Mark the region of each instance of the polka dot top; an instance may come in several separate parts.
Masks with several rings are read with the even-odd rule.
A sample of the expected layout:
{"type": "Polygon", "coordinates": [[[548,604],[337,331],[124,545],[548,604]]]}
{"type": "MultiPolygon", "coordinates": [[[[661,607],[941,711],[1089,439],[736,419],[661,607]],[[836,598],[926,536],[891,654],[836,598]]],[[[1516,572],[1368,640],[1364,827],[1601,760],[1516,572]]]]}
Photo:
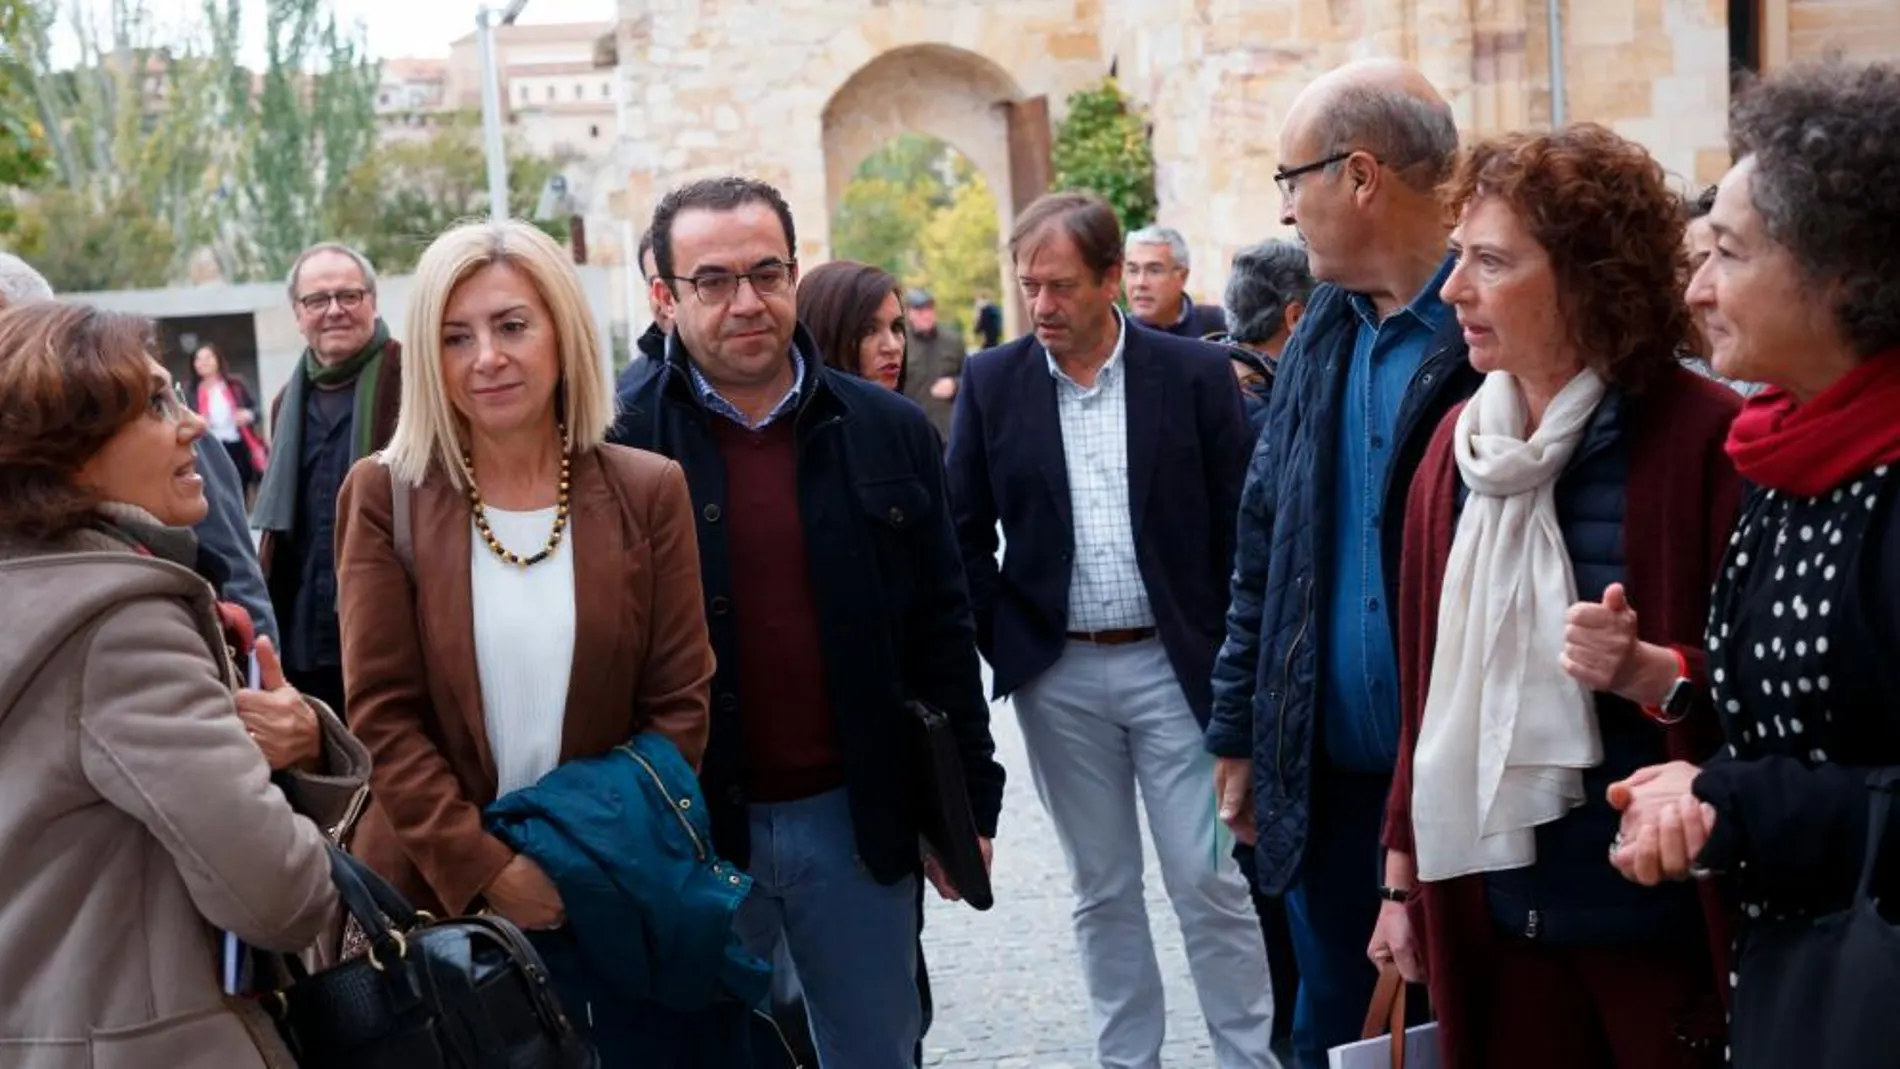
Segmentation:
{"type": "MultiPolygon", "coordinates": [[[[1869,531],[1892,526],[1895,499],[1900,497],[1900,470],[1884,466],[1835,490],[1809,499],[1769,490],[1756,491],[1745,504],[1714,591],[1707,644],[1713,698],[1727,738],[1726,754],[1731,758],[1793,757],[1810,766],[1831,762],[1873,766],[1900,762],[1900,701],[1891,689],[1900,648],[1881,651],[1873,617],[1893,614],[1876,591],[1892,585],[1877,574],[1885,569],[1884,534],[1870,540],[1869,531]]],[[[1748,859],[1742,858],[1730,876],[1745,921],[1784,919],[1812,912],[1804,902],[1773,900],[1750,880],[1748,859]]]]}

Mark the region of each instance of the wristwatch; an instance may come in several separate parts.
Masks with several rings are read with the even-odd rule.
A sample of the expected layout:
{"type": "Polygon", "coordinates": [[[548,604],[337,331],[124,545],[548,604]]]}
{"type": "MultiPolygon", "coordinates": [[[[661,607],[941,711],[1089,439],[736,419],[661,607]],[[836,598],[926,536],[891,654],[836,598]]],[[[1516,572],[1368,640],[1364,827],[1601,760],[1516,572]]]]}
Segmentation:
{"type": "Polygon", "coordinates": [[[1394,902],[1403,904],[1409,902],[1414,893],[1414,889],[1404,889],[1387,886],[1380,886],[1379,891],[1379,897],[1385,901],[1394,902]]]}
{"type": "Polygon", "coordinates": [[[1645,705],[1641,708],[1646,716],[1661,726],[1669,726],[1682,722],[1690,712],[1696,692],[1687,657],[1679,650],[1672,647],[1670,651],[1676,659],[1678,667],[1678,676],[1670,687],[1660,705],[1645,705]]]}

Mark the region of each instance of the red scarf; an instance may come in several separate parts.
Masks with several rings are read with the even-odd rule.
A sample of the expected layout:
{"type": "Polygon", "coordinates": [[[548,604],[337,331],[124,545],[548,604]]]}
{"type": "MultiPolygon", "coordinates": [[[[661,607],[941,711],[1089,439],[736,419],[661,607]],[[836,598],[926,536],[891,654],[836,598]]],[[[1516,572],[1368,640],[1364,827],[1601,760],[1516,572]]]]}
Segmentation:
{"type": "Polygon", "coordinates": [[[1733,423],[1725,448],[1742,476],[1757,485],[1800,497],[1816,497],[1880,466],[1900,461],[1900,349],[1869,358],[1806,404],[1800,404],[1785,390],[1770,387],[1753,397],[1733,423]]]}

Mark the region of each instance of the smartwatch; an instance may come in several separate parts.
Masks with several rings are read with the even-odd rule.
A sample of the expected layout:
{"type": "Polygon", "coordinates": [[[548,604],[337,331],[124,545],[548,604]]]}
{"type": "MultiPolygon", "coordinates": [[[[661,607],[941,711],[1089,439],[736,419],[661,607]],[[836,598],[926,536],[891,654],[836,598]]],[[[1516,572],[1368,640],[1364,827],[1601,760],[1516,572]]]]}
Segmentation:
{"type": "Polygon", "coordinates": [[[1677,659],[1678,675],[1660,705],[1644,705],[1642,709],[1645,715],[1661,726],[1669,726],[1679,723],[1688,716],[1694,701],[1696,689],[1687,658],[1681,651],[1672,647],[1670,651],[1677,659]]]}

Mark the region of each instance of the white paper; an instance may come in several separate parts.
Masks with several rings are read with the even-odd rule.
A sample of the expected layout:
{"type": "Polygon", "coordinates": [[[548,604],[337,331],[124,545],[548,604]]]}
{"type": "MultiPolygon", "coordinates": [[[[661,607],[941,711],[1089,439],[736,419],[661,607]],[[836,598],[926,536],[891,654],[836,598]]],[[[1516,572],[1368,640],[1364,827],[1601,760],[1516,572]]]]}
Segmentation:
{"type": "MultiPolygon", "coordinates": [[[[1329,1052],[1329,1069],[1391,1069],[1391,1040],[1388,1035],[1334,1047],[1329,1052]]],[[[1404,1069],[1442,1069],[1437,1023],[1428,1023],[1410,1028],[1406,1032],[1404,1069]]]]}

